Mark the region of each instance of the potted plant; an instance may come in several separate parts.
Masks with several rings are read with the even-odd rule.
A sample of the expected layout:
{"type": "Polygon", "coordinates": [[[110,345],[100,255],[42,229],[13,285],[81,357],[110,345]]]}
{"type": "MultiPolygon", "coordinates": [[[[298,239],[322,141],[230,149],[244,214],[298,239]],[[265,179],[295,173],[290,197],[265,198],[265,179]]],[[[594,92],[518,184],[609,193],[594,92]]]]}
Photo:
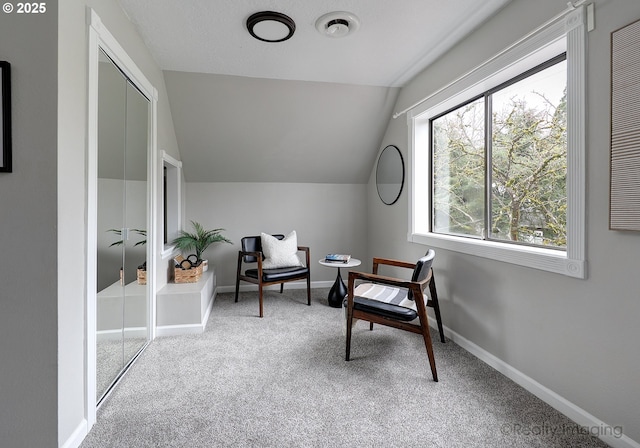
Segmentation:
{"type": "Polygon", "coordinates": [[[199,222],[191,221],[194,231],[193,233],[182,230],[178,233],[180,235],[173,240],[173,244],[182,251],[187,251],[194,250],[196,259],[195,266],[203,262],[203,271],[208,269],[208,264],[206,260],[202,260],[202,253],[212,244],[222,242],[231,244],[230,240],[223,236],[220,232],[225,229],[220,229],[206,230],[199,222]]]}
{"type": "MultiPolygon", "coordinates": [[[[137,282],[142,285],[146,284],[146,261],[142,265],[137,266],[137,282]]],[[[119,246],[124,245],[124,241],[122,237],[122,229],[110,229],[107,231],[115,234],[121,238],[113,243],[108,247],[119,246]]],[[[147,241],[147,234],[146,230],[142,229],[129,229],[132,231],[145,238],[134,244],[134,247],[137,246],[145,245],[147,241]]],[[[123,271],[121,267],[120,278],[121,276],[121,283],[123,280],[123,271]]]]}
{"type": "MultiPolygon", "coordinates": [[[[122,229],[109,229],[108,232],[114,233],[122,239],[120,239],[112,243],[109,247],[118,246],[123,245],[124,242],[122,238],[122,233],[122,229]]],[[[140,229],[130,229],[131,231],[136,233],[144,237],[144,239],[137,242],[134,246],[138,246],[146,244],[146,239],[147,235],[146,230],[140,229]]]]}

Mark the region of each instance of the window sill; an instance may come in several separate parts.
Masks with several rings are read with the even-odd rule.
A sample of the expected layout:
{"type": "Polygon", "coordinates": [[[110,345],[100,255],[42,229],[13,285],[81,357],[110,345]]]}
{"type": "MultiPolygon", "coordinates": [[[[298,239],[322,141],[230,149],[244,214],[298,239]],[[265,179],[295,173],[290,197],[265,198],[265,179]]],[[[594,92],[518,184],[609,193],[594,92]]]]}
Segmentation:
{"type": "Polygon", "coordinates": [[[447,235],[435,234],[415,234],[408,234],[408,241],[437,248],[445,249],[466,254],[487,258],[517,265],[560,274],[581,279],[586,278],[586,260],[570,260],[565,251],[526,246],[522,246],[492,241],[470,239],[447,235]]]}
{"type": "Polygon", "coordinates": [[[176,253],[176,249],[175,245],[165,245],[161,253],[161,259],[164,260],[172,257],[176,253]]]}

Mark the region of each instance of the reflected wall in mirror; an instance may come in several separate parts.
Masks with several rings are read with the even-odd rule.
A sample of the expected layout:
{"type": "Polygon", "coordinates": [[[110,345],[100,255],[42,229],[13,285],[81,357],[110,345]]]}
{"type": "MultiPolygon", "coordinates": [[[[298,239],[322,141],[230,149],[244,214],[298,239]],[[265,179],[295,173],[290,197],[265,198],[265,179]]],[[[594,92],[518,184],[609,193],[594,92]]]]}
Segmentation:
{"type": "Polygon", "coordinates": [[[147,256],[146,234],[147,220],[147,163],[149,120],[149,102],[102,50],[99,57],[98,88],[98,169],[97,192],[97,322],[96,348],[97,402],[102,399],[126,367],[148,341],[149,335],[148,309],[149,297],[145,277],[137,274],[139,269],[143,273],[147,256]]]}
{"type": "Polygon", "coordinates": [[[383,150],[379,156],[376,171],[376,185],[379,196],[383,203],[389,205],[393,204],[397,201],[401,194],[404,182],[404,163],[402,155],[399,149],[393,145],[388,145],[383,150]]]}

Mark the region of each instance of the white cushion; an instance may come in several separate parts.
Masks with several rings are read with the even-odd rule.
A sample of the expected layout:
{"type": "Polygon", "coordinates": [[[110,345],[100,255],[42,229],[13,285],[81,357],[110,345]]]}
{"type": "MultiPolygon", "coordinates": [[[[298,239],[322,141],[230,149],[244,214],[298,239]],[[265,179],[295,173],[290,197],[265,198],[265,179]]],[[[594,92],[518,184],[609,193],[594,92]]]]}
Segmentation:
{"type": "Polygon", "coordinates": [[[265,233],[261,233],[261,237],[262,251],[265,258],[262,263],[263,269],[271,269],[289,267],[304,266],[297,255],[298,248],[296,231],[294,230],[281,241],[271,235],[265,233]]]}

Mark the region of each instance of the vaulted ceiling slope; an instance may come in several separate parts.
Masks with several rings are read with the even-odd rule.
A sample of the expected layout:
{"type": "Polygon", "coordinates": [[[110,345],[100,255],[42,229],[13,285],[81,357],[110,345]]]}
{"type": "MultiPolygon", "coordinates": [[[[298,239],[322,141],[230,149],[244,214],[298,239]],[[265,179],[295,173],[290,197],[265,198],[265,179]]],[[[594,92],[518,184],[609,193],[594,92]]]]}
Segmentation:
{"type": "Polygon", "coordinates": [[[362,183],[367,181],[400,87],[511,0],[334,0],[312,1],[288,0],[118,0],[137,28],[159,65],[163,69],[186,179],[190,181],[297,182],[362,183]],[[245,23],[251,13],[269,10],[285,13],[297,23],[293,38],[281,43],[264,43],[249,36],[245,23]],[[316,19],[333,11],[347,11],[359,17],[361,27],[353,34],[340,39],[322,36],[315,27],[316,19]]]}
{"type": "Polygon", "coordinates": [[[299,182],[322,183],[366,183],[380,142],[397,96],[398,88],[375,87],[301,81],[292,81],[166,71],[165,77],[176,133],[180,147],[185,175],[189,182],[299,182]]]}

